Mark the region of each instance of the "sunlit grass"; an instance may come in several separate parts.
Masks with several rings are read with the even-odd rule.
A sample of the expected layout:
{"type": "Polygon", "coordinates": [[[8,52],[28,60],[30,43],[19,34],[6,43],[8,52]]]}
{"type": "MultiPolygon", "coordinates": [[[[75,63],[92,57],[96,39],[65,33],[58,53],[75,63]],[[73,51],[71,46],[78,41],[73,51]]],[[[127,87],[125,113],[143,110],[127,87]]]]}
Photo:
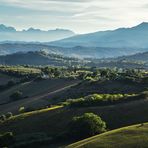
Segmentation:
{"type": "Polygon", "coordinates": [[[64,107],[62,106],[55,106],[53,107],[47,108],[39,110],[37,110],[29,112],[23,113],[13,116],[7,120],[13,120],[21,118],[23,118],[34,115],[46,112],[58,109],[64,107]]]}
{"type": "Polygon", "coordinates": [[[118,129],[114,130],[98,135],[86,139],[75,143],[68,146],[66,147],[69,148],[105,148],[113,148],[117,147],[120,148],[127,147],[125,148],[136,147],[146,147],[148,144],[148,123],[143,123],[145,124],[139,124],[131,126],[125,127],[118,129]]]}

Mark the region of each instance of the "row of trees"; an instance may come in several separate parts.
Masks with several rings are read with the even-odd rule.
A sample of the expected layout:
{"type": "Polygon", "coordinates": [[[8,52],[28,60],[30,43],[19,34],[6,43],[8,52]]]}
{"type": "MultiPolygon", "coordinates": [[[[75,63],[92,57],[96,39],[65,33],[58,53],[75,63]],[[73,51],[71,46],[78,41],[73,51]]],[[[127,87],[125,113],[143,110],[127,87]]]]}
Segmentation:
{"type": "Polygon", "coordinates": [[[132,95],[124,94],[97,94],[89,95],[85,97],[76,99],[69,99],[65,102],[63,104],[67,106],[74,107],[82,107],[95,106],[99,106],[110,105],[124,102],[135,101],[133,100],[147,99],[148,97],[148,92],[146,91],[144,92],[143,92],[139,94],[130,94],[132,95]]]}
{"type": "Polygon", "coordinates": [[[49,78],[76,78],[86,80],[93,80],[107,79],[111,80],[118,79],[124,79],[131,78],[134,80],[143,78],[144,74],[144,72],[143,70],[133,69],[121,69],[113,68],[111,69],[107,68],[101,69],[94,67],[90,68],[86,67],[53,67],[49,66],[43,67],[44,66],[34,67],[29,67],[17,66],[13,67],[9,66],[2,66],[4,67],[0,67],[0,72],[2,72],[12,76],[19,77],[26,80],[32,78],[42,77],[46,75],[48,79],[49,78]]]}

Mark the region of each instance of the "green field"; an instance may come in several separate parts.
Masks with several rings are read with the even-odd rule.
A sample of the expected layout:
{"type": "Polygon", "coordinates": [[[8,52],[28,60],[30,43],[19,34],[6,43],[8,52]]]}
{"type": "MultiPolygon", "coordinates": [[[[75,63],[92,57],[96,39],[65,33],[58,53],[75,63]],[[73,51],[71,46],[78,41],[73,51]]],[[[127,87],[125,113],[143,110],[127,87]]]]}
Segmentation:
{"type": "Polygon", "coordinates": [[[67,148],[147,148],[148,144],[148,123],[144,123],[144,125],[139,124],[137,125],[126,127],[107,132],[103,134],[98,135],[90,138],[88,138],[79,142],[77,142],[66,147],[67,148]]]}

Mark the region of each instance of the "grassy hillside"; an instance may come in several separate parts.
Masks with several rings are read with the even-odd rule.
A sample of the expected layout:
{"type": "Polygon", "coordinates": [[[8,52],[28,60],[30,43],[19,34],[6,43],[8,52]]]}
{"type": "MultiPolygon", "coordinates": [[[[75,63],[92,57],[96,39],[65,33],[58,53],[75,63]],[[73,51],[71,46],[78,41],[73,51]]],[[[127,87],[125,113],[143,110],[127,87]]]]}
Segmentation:
{"type": "Polygon", "coordinates": [[[30,144],[33,147],[41,147],[44,142],[45,146],[52,144],[54,148],[58,146],[68,145],[81,139],[74,138],[73,140],[70,129],[70,124],[73,118],[74,117],[83,115],[85,113],[93,113],[99,116],[107,125],[107,129],[110,130],[119,128],[148,121],[148,102],[146,90],[147,90],[147,71],[143,70],[131,70],[109,69],[85,68],[69,68],[67,69],[63,68],[41,67],[16,66],[14,67],[6,66],[1,68],[1,70],[5,69],[4,73],[18,77],[22,80],[7,88],[0,91],[0,113],[2,114],[0,117],[0,138],[7,132],[12,132],[15,140],[15,144],[21,146],[23,143],[25,148],[30,144]],[[16,99],[10,98],[11,95],[18,91],[22,94],[16,99]],[[31,77],[32,69],[40,73],[31,77]],[[11,72],[6,70],[12,69],[11,72]],[[66,106],[59,105],[61,104],[66,106]]]}
{"type": "Polygon", "coordinates": [[[82,97],[87,95],[96,93],[105,94],[115,94],[119,93],[124,94],[130,94],[142,92],[142,91],[147,90],[147,82],[141,83],[134,81],[124,79],[122,80],[113,80],[93,81],[95,82],[87,81],[83,82],[78,85],[68,89],[67,91],[62,93],[62,95],[58,96],[56,101],[60,101],[61,100],[65,101],[66,99],[73,98],[77,98],[82,97]],[[76,92],[78,93],[75,93],[76,92]]]}
{"type": "Polygon", "coordinates": [[[144,123],[144,125],[139,124],[137,125],[126,127],[119,129],[107,132],[103,134],[99,135],[83,140],[79,142],[77,142],[66,147],[69,148],[118,148],[137,148],[146,148],[148,144],[148,123],[144,123]]]}
{"type": "Polygon", "coordinates": [[[148,110],[147,105],[148,107],[148,101],[146,100],[142,100],[140,101],[134,101],[134,102],[115,105],[101,107],[97,107],[75,108],[72,109],[68,108],[61,108],[48,112],[44,112],[37,114],[32,114],[31,116],[27,116],[22,118],[19,117],[5,122],[0,125],[0,131],[1,133],[9,131],[13,132],[16,136],[21,135],[35,133],[40,132],[45,133],[52,137],[52,136],[59,135],[59,134],[67,131],[69,123],[74,116],[78,116],[83,114],[87,112],[91,112],[96,114],[100,116],[107,124],[108,129],[112,129],[119,128],[125,126],[143,122],[147,122],[148,120],[147,113],[148,115],[148,110]]]}
{"type": "Polygon", "coordinates": [[[33,108],[45,106],[50,104],[50,99],[56,94],[58,94],[58,91],[62,91],[68,87],[73,86],[73,85],[78,83],[80,81],[76,80],[72,80],[58,79],[46,79],[48,80],[31,81],[23,83],[16,85],[9,89],[0,93],[0,103],[6,103],[6,104],[1,106],[0,108],[0,112],[10,112],[8,111],[14,112],[18,111],[19,108],[23,106],[26,107],[31,107],[33,108]],[[11,101],[9,97],[10,95],[18,90],[22,92],[24,97],[28,97],[27,98],[18,100],[19,101],[8,102],[11,101]],[[44,99],[42,98],[46,98],[46,100],[44,99]]]}

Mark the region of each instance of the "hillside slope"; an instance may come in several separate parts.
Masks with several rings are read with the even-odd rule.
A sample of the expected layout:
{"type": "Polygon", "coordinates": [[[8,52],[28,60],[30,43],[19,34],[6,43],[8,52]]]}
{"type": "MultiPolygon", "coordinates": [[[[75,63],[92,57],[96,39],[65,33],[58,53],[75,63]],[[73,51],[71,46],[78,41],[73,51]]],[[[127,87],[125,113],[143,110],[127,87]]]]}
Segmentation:
{"type": "Polygon", "coordinates": [[[13,54],[11,53],[22,52],[35,51],[39,51],[43,50],[48,52],[51,54],[60,54],[66,56],[83,57],[101,58],[115,57],[132,54],[140,52],[144,52],[148,50],[147,49],[141,48],[119,48],[101,47],[100,46],[94,47],[79,46],[71,47],[65,47],[51,46],[47,45],[47,43],[42,44],[40,43],[35,43],[19,42],[9,43],[11,42],[7,42],[5,43],[1,43],[0,46],[0,55],[13,54]]]}
{"type": "Polygon", "coordinates": [[[28,108],[37,108],[44,107],[50,105],[50,99],[52,98],[61,92],[69,88],[74,85],[75,85],[80,81],[76,80],[71,80],[57,79],[53,80],[55,79],[51,80],[48,80],[32,81],[24,83],[19,84],[11,88],[0,93],[0,112],[2,113],[13,112],[18,113],[18,109],[23,106],[23,107],[28,108]],[[28,97],[23,99],[16,101],[11,101],[11,99],[9,97],[10,95],[19,90],[23,93],[24,98],[26,96],[28,97]],[[42,99],[46,97],[48,99],[44,100],[46,99],[42,99]],[[42,90],[41,88],[42,86],[42,90]]]}
{"type": "Polygon", "coordinates": [[[135,61],[148,62],[148,52],[143,52],[145,53],[138,53],[133,55],[120,57],[119,58],[115,58],[115,60],[124,60],[135,61]]]}
{"type": "Polygon", "coordinates": [[[82,64],[83,64],[83,60],[78,59],[74,58],[69,58],[59,55],[53,54],[49,54],[45,52],[41,51],[29,51],[31,52],[23,53],[25,52],[20,52],[12,54],[0,56],[0,64],[7,65],[45,65],[62,66],[67,66],[71,64],[73,65],[82,64]]]}
{"type": "Polygon", "coordinates": [[[139,68],[144,69],[144,68],[147,69],[148,67],[148,52],[139,52],[141,53],[138,53],[131,55],[124,56],[120,56],[116,58],[111,58],[95,59],[86,59],[91,61],[92,62],[86,64],[89,66],[104,67],[115,68],[113,67],[122,68],[126,68],[141,69],[139,68]]]}
{"type": "Polygon", "coordinates": [[[100,116],[107,124],[108,129],[114,129],[130,125],[148,121],[148,110],[147,105],[148,107],[148,101],[146,100],[142,100],[140,101],[136,101],[128,103],[99,107],[94,107],[76,108],[78,109],[72,108],[73,109],[67,108],[62,108],[48,112],[49,111],[42,113],[36,114],[29,116],[23,117],[19,117],[0,124],[0,132],[4,132],[11,131],[16,134],[14,135],[20,136],[26,134],[36,133],[40,132],[48,134],[50,136],[58,135],[59,134],[67,131],[71,120],[74,116],[78,116],[83,114],[87,112],[91,112],[96,114],[100,116]]]}
{"type": "Polygon", "coordinates": [[[83,140],[79,142],[77,142],[66,147],[69,148],[126,148],[133,148],[137,147],[138,148],[146,148],[148,144],[148,123],[143,124],[145,125],[137,125],[126,127],[119,129],[107,132],[103,134],[99,135],[83,140]]]}

